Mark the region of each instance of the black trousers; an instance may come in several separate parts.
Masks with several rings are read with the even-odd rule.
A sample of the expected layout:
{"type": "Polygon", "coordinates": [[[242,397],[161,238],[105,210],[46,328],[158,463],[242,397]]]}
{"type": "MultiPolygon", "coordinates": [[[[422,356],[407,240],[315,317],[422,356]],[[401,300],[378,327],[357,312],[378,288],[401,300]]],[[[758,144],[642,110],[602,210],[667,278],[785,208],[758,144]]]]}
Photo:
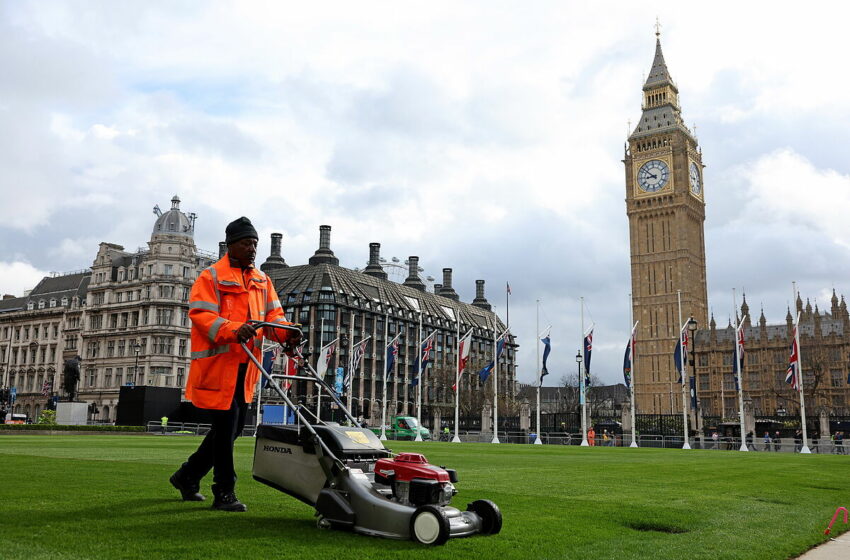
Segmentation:
{"type": "Polygon", "coordinates": [[[242,433],[245,423],[247,407],[244,394],[244,386],[247,364],[240,364],[237,374],[236,388],[230,410],[211,410],[212,426],[197,450],[182,466],[182,473],[188,479],[200,481],[209,471],[213,469],[213,481],[216,486],[216,491],[227,492],[234,490],[237,477],[234,469],[233,452],[235,439],[242,433]]]}

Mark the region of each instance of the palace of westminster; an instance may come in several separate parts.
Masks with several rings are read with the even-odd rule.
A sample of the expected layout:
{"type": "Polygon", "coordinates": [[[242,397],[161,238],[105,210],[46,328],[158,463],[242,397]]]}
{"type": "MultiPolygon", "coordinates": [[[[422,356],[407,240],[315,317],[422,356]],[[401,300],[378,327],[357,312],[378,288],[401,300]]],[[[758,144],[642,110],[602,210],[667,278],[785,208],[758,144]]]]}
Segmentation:
{"type": "MultiPolygon", "coordinates": [[[[89,270],[46,277],[21,298],[7,295],[0,301],[0,388],[16,388],[14,410],[34,420],[54,395],[64,399],[62,372],[66,359],[81,357],[79,400],[96,404],[98,421],[114,421],[121,385],[183,387],[190,362],[188,293],[197,275],[225,253],[221,243],[218,255],[199,250],[194,243],[195,215],[183,213],[176,195],[168,212],[158,211],[148,246],[131,252],[113,243],[101,243],[89,270]]],[[[691,352],[699,409],[703,417],[737,418],[737,393],[732,371],[733,326],[718,327],[708,312],[704,231],[706,188],[703,182],[703,155],[697,140],[682,120],[678,89],[666,68],[659,37],[651,70],[643,86],[642,116],[628,138],[624,156],[626,213],[629,219],[633,312],[637,324],[635,373],[637,413],[681,414],[682,398],[672,354],[679,328],[678,295],[684,318],[693,317],[699,325],[691,352]]],[[[453,384],[457,331],[473,330],[472,352],[461,387],[463,415],[476,415],[492,401],[493,375],[483,385],[475,374],[492,357],[494,328],[500,333],[505,328],[485,298],[483,280],[476,280],[476,298],[464,304],[452,286],[452,269],[443,269],[443,280],[430,291],[419,276],[418,257],[408,258],[408,277],[402,282],[393,282],[382,266],[379,243],[370,244],[368,265],[362,270],[341,267],[330,246],[330,226],[321,226],[317,252],[303,265],[288,265],[281,254],[282,233],[272,234],[270,254],[260,268],[272,278],[288,318],[303,325],[314,361],[319,345],[345,335],[352,344],[371,336],[364,360],[352,381],[354,414],[379,422],[386,342],[402,333],[397,366],[387,381],[388,413],[414,414],[411,384],[417,345],[424,333],[436,332],[433,360],[423,380],[423,419],[450,418],[454,405],[453,384]]],[[[828,310],[798,298],[782,324],[768,324],[763,311],[753,319],[745,297],[740,309],[745,326],[746,352],[743,380],[744,395],[754,415],[797,415],[800,400],[785,382],[794,317],[800,313],[801,350],[807,410],[850,416],[850,318],[844,298],[834,293],[828,310]]],[[[517,414],[516,338],[512,337],[499,367],[500,416],[517,414]]],[[[351,347],[341,343],[335,359],[344,366],[351,347]]],[[[295,396],[311,401],[313,389],[295,385],[295,396]]]]}

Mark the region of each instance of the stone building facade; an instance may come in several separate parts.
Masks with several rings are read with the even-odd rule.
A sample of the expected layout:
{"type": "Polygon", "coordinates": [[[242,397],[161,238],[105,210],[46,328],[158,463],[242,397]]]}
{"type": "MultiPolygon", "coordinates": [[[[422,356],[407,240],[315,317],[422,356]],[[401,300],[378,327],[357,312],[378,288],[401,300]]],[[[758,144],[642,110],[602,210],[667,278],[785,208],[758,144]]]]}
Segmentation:
{"type": "MultiPolygon", "coordinates": [[[[35,420],[48,405],[48,401],[61,390],[61,375],[65,359],[74,357],[79,350],[81,342],[80,335],[81,315],[84,309],[90,272],[83,271],[43,278],[25,297],[4,296],[0,304],[0,387],[15,390],[16,400],[14,411],[35,420]]],[[[5,403],[0,403],[0,409],[4,409],[5,403]]]]}
{"type": "Polygon", "coordinates": [[[64,397],[62,370],[64,359],[81,357],[81,375],[78,387],[78,399],[95,405],[91,420],[114,421],[120,387],[127,384],[182,387],[188,372],[190,351],[189,346],[188,296],[192,284],[199,273],[216,259],[215,255],[198,250],[193,240],[195,215],[181,212],[179,198],[175,196],[166,212],[154,209],[157,216],[147,247],[131,252],[116,244],[102,242],[89,271],[44,279],[26,297],[4,299],[0,305],[0,355],[5,356],[2,381],[6,387],[15,387],[18,395],[14,410],[34,420],[50,396],[64,397]]]}
{"type": "MultiPolygon", "coordinates": [[[[815,418],[822,410],[833,416],[850,416],[850,384],[847,377],[850,372],[850,318],[845,300],[833,291],[829,312],[823,311],[798,297],[795,305],[796,311],[787,310],[785,323],[768,325],[763,310],[755,323],[750,318],[750,310],[745,297],[740,309],[740,317],[744,317],[745,361],[742,371],[744,400],[754,416],[782,416],[799,417],[799,396],[785,381],[789,360],[795,313],[800,312],[800,339],[804,394],[808,418],[815,418]]],[[[702,416],[737,421],[739,414],[737,387],[733,374],[734,328],[731,324],[718,329],[713,316],[708,328],[697,330],[694,358],[699,409],[702,416]]]]}
{"type": "MultiPolygon", "coordinates": [[[[308,340],[308,359],[314,364],[320,347],[343,335],[347,336],[348,344],[341,344],[327,371],[332,372],[338,366],[347,367],[352,345],[371,336],[361,367],[354,373],[352,385],[354,415],[365,417],[371,426],[380,423],[387,344],[401,332],[401,342],[395,367],[387,383],[387,414],[415,415],[414,366],[419,341],[434,330],[435,339],[431,362],[427,367],[423,383],[423,423],[433,428],[443,420],[453,420],[455,400],[453,390],[457,359],[457,330],[462,336],[471,328],[473,332],[469,360],[460,385],[461,416],[479,416],[493,397],[493,375],[482,385],[476,373],[493,358],[494,328],[500,335],[505,328],[485,298],[483,280],[476,281],[476,298],[470,303],[462,303],[452,284],[452,269],[443,269],[442,284],[436,284],[432,293],[419,276],[418,256],[408,258],[409,274],[402,284],[390,281],[381,264],[379,243],[371,243],[369,263],[363,271],[341,267],[330,246],[330,226],[321,226],[319,247],[306,265],[288,266],[281,255],[281,234],[272,234],[272,253],[261,268],[272,278],[288,319],[301,324],[308,340]]],[[[500,415],[516,413],[516,341],[511,337],[500,361],[498,373],[500,415]]],[[[308,404],[316,404],[312,385],[297,383],[293,395],[308,404]]]]}

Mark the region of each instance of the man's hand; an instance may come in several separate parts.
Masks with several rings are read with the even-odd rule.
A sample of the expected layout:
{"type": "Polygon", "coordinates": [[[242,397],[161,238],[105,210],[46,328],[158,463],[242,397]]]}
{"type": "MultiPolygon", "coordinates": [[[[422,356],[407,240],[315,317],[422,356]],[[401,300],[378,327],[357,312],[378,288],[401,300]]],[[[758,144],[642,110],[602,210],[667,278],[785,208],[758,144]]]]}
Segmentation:
{"type": "Polygon", "coordinates": [[[256,329],[252,326],[246,323],[240,326],[236,333],[237,338],[240,343],[245,343],[247,342],[256,336],[256,329]]]}

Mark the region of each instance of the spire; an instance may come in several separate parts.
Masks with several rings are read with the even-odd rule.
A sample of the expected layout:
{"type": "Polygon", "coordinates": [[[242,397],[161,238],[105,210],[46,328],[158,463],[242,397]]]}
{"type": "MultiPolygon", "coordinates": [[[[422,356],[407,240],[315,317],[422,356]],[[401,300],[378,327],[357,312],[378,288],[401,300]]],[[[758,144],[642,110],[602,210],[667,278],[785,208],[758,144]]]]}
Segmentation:
{"type": "Polygon", "coordinates": [[[839,301],[835,290],[833,287],[833,291],[831,301],[831,314],[833,318],[837,318],[840,310],[839,305],[839,301]]]}
{"type": "Polygon", "coordinates": [[[670,75],[664,58],[660,41],[660,31],[656,30],[656,46],[655,53],[651,69],[643,87],[644,90],[651,89],[666,85],[670,85],[676,87],[670,75]]]}
{"type": "Polygon", "coordinates": [[[767,328],[766,327],[766,318],[764,314],[763,306],[762,306],[760,315],[759,320],[759,326],[763,329],[767,328]]]}
{"type": "Polygon", "coordinates": [[[743,318],[745,326],[750,327],[751,325],[751,319],[749,316],[749,307],[746,301],[746,296],[747,295],[743,294],[743,299],[741,307],[741,314],[743,318]]]}
{"type": "Polygon", "coordinates": [[[788,307],[787,310],[786,319],[786,323],[790,326],[793,322],[793,318],[790,309],[790,307],[788,307]]]}
{"type": "Polygon", "coordinates": [[[715,330],[716,328],[716,323],[715,318],[713,313],[712,311],[710,322],[710,328],[711,330],[715,330]]]}
{"type": "Polygon", "coordinates": [[[807,319],[811,318],[812,312],[812,306],[810,301],[807,297],[806,303],[806,307],[805,311],[807,319]]]}
{"type": "Polygon", "coordinates": [[[797,295],[796,304],[796,309],[798,313],[802,313],[803,309],[803,305],[801,297],[798,291],[797,295]]]}
{"type": "Polygon", "coordinates": [[[850,315],[848,314],[848,310],[847,305],[844,299],[843,294],[841,297],[841,301],[839,309],[841,317],[846,325],[850,320],[850,315]]]}

